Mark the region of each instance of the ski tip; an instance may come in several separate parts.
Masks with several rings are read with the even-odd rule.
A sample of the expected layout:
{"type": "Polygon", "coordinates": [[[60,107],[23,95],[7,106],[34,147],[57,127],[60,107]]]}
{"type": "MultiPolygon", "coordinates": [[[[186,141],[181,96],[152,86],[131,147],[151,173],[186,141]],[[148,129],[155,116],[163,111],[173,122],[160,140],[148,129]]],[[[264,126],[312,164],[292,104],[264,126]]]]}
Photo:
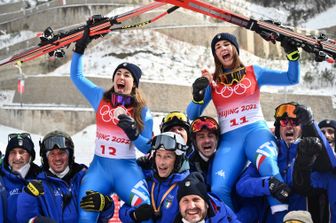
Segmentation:
{"type": "Polygon", "coordinates": [[[10,62],[10,58],[5,58],[7,59],[0,60],[0,66],[4,65],[10,62]]]}

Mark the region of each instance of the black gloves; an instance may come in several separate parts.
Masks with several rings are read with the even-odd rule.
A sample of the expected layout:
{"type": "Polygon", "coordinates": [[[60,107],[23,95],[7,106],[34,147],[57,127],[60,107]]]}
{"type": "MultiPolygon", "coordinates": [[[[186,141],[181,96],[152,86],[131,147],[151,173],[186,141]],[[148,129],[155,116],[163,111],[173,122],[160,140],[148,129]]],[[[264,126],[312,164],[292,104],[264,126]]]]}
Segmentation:
{"type": "Polygon", "coordinates": [[[271,195],[281,202],[285,202],[289,200],[288,199],[290,192],[290,188],[284,183],[280,181],[274,177],[270,177],[272,178],[269,178],[269,189],[271,193],[271,195]]]}
{"type": "Polygon", "coordinates": [[[91,36],[90,38],[90,27],[94,24],[100,21],[107,20],[109,19],[100,15],[95,15],[93,16],[87,20],[86,25],[84,28],[84,32],[82,38],[76,42],[75,47],[73,51],[80,54],[84,54],[84,52],[86,48],[93,38],[94,39],[95,39],[103,35],[98,34],[100,35],[91,36]]]}
{"type": "Polygon", "coordinates": [[[28,184],[24,189],[25,192],[31,195],[36,197],[44,194],[44,189],[42,183],[42,181],[40,180],[33,180],[28,183],[28,184]]]}
{"type": "Polygon", "coordinates": [[[205,102],[203,101],[206,87],[209,85],[209,80],[205,77],[201,77],[196,79],[192,86],[192,88],[193,102],[198,104],[202,104],[205,102]]]}
{"type": "Polygon", "coordinates": [[[35,217],[31,219],[30,219],[28,223],[55,223],[57,222],[52,219],[47,217],[42,216],[38,216],[36,217],[35,217]]]}
{"type": "Polygon", "coordinates": [[[287,55],[286,54],[287,59],[291,61],[295,61],[299,59],[300,58],[300,54],[297,47],[293,41],[289,38],[287,37],[283,37],[281,41],[281,45],[284,49],[287,55]]]}
{"type": "Polygon", "coordinates": [[[139,134],[135,120],[131,117],[125,114],[122,114],[118,116],[119,121],[117,125],[122,129],[131,141],[133,141],[137,138],[139,134]]]}
{"type": "Polygon", "coordinates": [[[297,105],[295,111],[295,113],[298,119],[299,123],[303,126],[308,126],[312,124],[313,124],[314,120],[313,121],[313,116],[312,112],[310,108],[303,105],[297,105]]]}
{"type": "Polygon", "coordinates": [[[147,204],[144,204],[138,207],[131,213],[131,217],[137,222],[139,222],[147,220],[153,218],[154,214],[154,211],[151,205],[147,204]]]}
{"type": "Polygon", "coordinates": [[[301,141],[298,146],[298,148],[296,162],[299,166],[307,168],[312,167],[316,159],[322,151],[322,145],[320,141],[317,137],[306,137],[301,140],[301,141]]]}
{"type": "Polygon", "coordinates": [[[113,201],[111,197],[104,195],[98,192],[92,191],[86,191],[86,196],[83,197],[80,202],[80,207],[87,211],[92,211],[101,212],[107,210],[113,203],[113,201]]]}
{"type": "Polygon", "coordinates": [[[137,163],[142,169],[147,170],[151,169],[152,168],[152,164],[153,164],[151,159],[150,159],[149,155],[147,155],[139,157],[136,161],[137,163]]]}

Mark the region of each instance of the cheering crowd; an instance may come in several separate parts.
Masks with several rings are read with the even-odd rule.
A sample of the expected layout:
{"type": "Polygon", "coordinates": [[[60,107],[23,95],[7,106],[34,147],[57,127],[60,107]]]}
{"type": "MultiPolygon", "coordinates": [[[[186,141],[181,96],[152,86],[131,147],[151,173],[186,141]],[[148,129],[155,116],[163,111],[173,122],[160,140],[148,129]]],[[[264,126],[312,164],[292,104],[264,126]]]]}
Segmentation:
{"type": "Polygon", "coordinates": [[[336,222],[336,194],[333,190],[336,186],[335,120],[323,120],[317,124],[309,107],[295,102],[285,102],[274,108],[274,133],[269,129],[263,117],[260,99],[260,88],[264,85],[285,86],[298,84],[300,79],[299,51],[288,39],[283,38],[281,44],[287,55],[288,67],[286,71],[273,70],[255,65],[244,65],[239,56],[239,43],[234,35],[227,33],[218,33],[210,42],[215,65],[214,73],[204,69],[192,85],[192,100],[185,111],[172,111],[164,117],[160,126],[160,134],[153,136],[153,117],[139,88],[142,71],[136,64],[125,62],[118,65],[112,74],[112,86],[108,91],[96,85],[84,76],[84,52],[91,40],[88,25],[81,39],[77,42],[73,52],[70,75],[73,83],[93,108],[96,114],[96,136],[93,160],[88,167],[75,161],[74,152],[75,146],[70,136],[63,131],[55,130],[45,135],[38,145],[34,145],[28,133],[14,133],[9,135],[1,165],[0,192],[0,223],[53,222],[63,223],[78,222],[107,222],[113,215],[115,209],[111,194],[115,193],[124,203],[119,212],[121,222],[184,222],[244,222],[248,223],[279,222],[312,222],[319,223],[336,222]],[[201,115],[211,100],[214,104],[218,115],[214,117],[201,115]],[[36,146],[40,146],[41,167],[34,164],[36,146]],[[146,155],[135,157],[136,148],[146,155]]]}

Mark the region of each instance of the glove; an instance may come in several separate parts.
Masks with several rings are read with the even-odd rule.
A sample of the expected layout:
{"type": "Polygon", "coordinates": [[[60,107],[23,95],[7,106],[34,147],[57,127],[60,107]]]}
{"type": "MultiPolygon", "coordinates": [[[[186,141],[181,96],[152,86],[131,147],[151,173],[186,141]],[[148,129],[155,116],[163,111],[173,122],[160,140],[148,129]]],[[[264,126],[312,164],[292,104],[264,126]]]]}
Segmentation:
{"type": "Polygon", "coordinates": [[[131,213],[131,217],[137,222],[139,222],[147,220],[153,218],[154,214],[154,211],[151,205],[147,204],[144,204],[138,207],[131,213]]]}
{"type": "Polygon", "coordinates": [[[91,36],[91,38],[89,34],[90,30],[90,27],[94,24],[100,21],[107,20],[109,19],[100,15],[95,15],[93,16],[87,20],[86,25],[84,28],[84,30],[82,38],[76,42],[75,47],[73,51],[80,54],[84,54],[84,52],[86,48],[93,38],[94,39],[104,35],[98,34],[100,35],[91,36]]]}
{"type": "Polygon", "coordinates": [[[133,141],[137,138],[139,134],[135,120],[131,117],[125,114],[122,114],[118,116],[119,121],[117,125],[122,129],[131,141],[133,141]]]}
{"type": "Polygon", "coordinates": [[[312,166],[319,155],[322,151],[322,145],[320,141],[317,137],[306,137],[301,140],[301,141],[298,146],[297,156],[296,160],[297,164],[301,166],[302,167],[312,167],[312,166]]]}
{"type": "Polygon", "coordinates": [[[288,60],[292,61],[296,61],[300,58],[300,54],[297,47],[293,41],[289,38],[287,37],[283,37],[281,41],[281,45],[284,49],[287,55],[286,56],[288,60]]]}
{"type": "Polygon", "coordinates": [[[206,87],[209,85],[209,80],[205,77],[201,77],[196,79],[192,86],[192,88],[193,102],[198,104],[202,104],[205,102],[203,101],[206,87]]]}
{"type": "Polygon", "coordinates": [[[271,195],[281,202],[285,202],[289,200],[288,199],[290,192],[290,188],[284,183],[280,181],[274,177],[270,177],[272,178],[269,178],[269,189],[271,193],[271,195]]]}
{"type": "Polygon", "coordinates": [[[55,223],[57,222],[52,219],[47,217],[42,216],[38,216],[33,218],[32,218],[27,222],[30,223],[55,223]]]}
{"type": "Polygon", "coordinates": [[[25,192],[33,196],[37,197],[44,194],[44,189],[42,183],[42,181],[40,180],[33,180],[28,183],[28,184],[24,189],[25,192]]]}
{"type": "Polygon", "coordinates": [[[85,210],[88,211],[92,211],[101,212],[107,210],[113,203],[113,201],[111,197],[104,195],[98,192],[92,191],[86,191],[86,196],[83,197],[80,202],[80,207],[85,210]]]}
{"type": "Polygon", "coordinates": [[[303,126],[308,126],[312,124],[313,124],[314,120],[313,119],[313,115],[310,107],[307,107],[303,105],[297,105],[295,110],[294,112],[296,115],[298,119],[300,124],[303,126]]]}
{"type": "Polygon", "coordinates": [[[150,155],[147,155],[139,157],[136,161],[137,163],[142,169],[147,170],[151,169],[152,167],[152,161],[149,156],[150,155]]]}

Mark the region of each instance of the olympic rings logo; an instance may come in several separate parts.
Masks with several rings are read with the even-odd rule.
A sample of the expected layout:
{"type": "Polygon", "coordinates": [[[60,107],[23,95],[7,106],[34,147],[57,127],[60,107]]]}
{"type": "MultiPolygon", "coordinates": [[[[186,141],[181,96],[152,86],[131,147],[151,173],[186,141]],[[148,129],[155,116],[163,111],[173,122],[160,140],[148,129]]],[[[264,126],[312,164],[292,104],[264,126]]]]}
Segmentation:
{"type": "Polygon", "coordinates": [[[232,96],[234,94],[239,95],[243,95],[252,84],[250,80],[249,79],[245,77],[243,80],[238,83],[233,87],[225,85],[223,87],[221,90],[218,90],[218,88],[215,88],[215,93],[220,95],[224,98],[228,98],[232,96]]]}
{"type": "Polygon", "coordinates": [[[107,105],[103,105],[99,111],[99,113],[101,117],[104,122],[113,122],[116,126],[119,120],[117,117],[121,114],[125,114],[130,116],[130,114],[125,107],[121,106],[119,106],[115,108],[111,108],[107,105]]]}

